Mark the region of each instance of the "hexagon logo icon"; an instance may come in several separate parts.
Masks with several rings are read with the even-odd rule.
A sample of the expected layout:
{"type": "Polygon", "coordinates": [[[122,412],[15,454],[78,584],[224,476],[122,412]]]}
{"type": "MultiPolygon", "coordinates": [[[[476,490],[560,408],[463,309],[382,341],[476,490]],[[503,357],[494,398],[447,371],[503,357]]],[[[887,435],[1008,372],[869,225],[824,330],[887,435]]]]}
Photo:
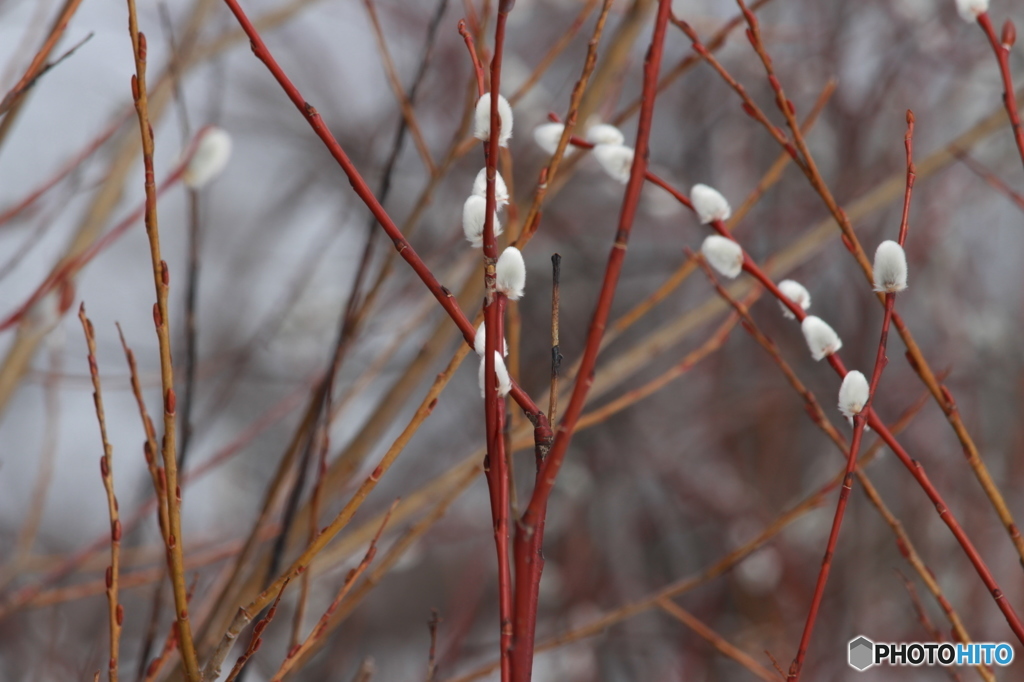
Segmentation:
{"type": "Polygon", "coordinates": [[[849,642],[848,661],[850,666],[859,671],[863,671],[870,667],[874,664],[873,655],[874,643],[862,635],[849,642]]]}

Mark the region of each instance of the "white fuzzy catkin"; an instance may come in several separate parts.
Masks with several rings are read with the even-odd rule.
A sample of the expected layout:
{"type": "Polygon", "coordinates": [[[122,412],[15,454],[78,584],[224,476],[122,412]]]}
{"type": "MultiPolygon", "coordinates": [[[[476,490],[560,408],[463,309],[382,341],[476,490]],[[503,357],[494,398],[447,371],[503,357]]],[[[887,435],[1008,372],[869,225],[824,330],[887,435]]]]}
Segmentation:
{"type": "MultiPolygon", "coordinates": [[[[509,196],[507,186],[500,173],[496,171],[495,184],[495,198],[498,208],[506,206],[509,202],[509,196]]],[[[486,197],[486,168],[482,168],[478,173],[473,184],[472,194],[476,196],[486,197]]]]}
{"type": "MultiPolygon", "coordinates": [[[[477,139],[484,140],[490,139],[490,112],[491,104],[490,93],[486,93],[478,99],[475,110],[474,135],[477,139]]],[[[500,119],[500,128],[498,138],[499,147],[508,147],[508,142],[512,135],[513,117],[511,106],[505,97],[498,94],[498,112],[500,119]]]]}
{"type": "Polygon", "coordinates": [[[886,240],[879,244],[875,254],[873,271],[874,275],[874,291],[886,293],[896,293],[907,289],[907,278],[908,272],[906,256],[903,247],[893,240],[886,240]]]}
{"type": "Polygon", "coordinates": [[[593,148],[592,153],[606,173],[619,182],[624,184],[628,182],[634,158],[634,150],[629,147],[618,145],[598,144],[593,148]]]}
{"type": "MultiPolygon", "coordinates": [[[[553,155],[556,151],[562,135],[564,131],[564,124],[558,123],[547,123],[536,127],[533,131],[533,137],[536,144],[549,155],[553,155]]],[[[573,152],[573,148],[571,145],[566,148],[566,154],[573,152]]]]}
{"type": "MultiPolygon", "coordinates": [[[[463,208],[463,226],[465,237],[475,249],[482,247],[483,235],[486,211],[486,198],[474,194],[467,198],[463,208]]],[[[495,236],[502,234],[502,227],[495,211],[494,220],[494,232],[495,236]]]]}
{"type": "Polygon", "coordinates": [[[869,384],[864,374],[856,369],[848,372],[844,378],[839,391],[839,409],[847,419],[851,419],[855,415],[859,414],[867,403],[869,396],[869,384]]]}
{"type": "Polygon", "coordinates": [[[976,21],[978,16],[983,13],[988,11],[989,0],[956,0],[957,9],[961,17],[967,22],[972,23],[976,21]]]}
{"type": "MultiPolygon", "coordinates": [[[[507,396],[511,389],[511,380],[503,360],[499,354],[495,351],[495,373],[497,377],[498,389],[501,396],[507,396]]],[[[478,382],[482,398],[486,396],[485,369],[485,361],[481,356],[478,374],[478,382]]]]}
{"type": "Polygon", "coordinates": [[[591,126],[586,132],[585,137],[587,141],[595,145],[601,144],[615,146],[623,146],[625,139],[623,133],[616,127],[609,124],[599,124],[591,126]]]}
{"type": "Polygon", "coordinates": [[[218,127],[208,127],[202,133],[188,162],[182,177],[184,183],[191,189],[199,189],[216,177],[224,170],[230,158],[232,147],[232,139],[226,131],[218,127]]]}
{"type": "Polygon", "coordinates": [[[712,267],[724,276],[734,280],[742,271],[743,257],[743,251],[739,244],[732,240],[719,235],[711,235],[704,240],[701,249],[703,255],[712,267]]]}
{"type": "MultiPolygon", "coordinates": [[[[474,349],[477,354],[482,357],[484,354],[486,347],[486,336],[485,323],[481,322],[476,331],[474,342],[474,349]]],[[[507,339],[503,339],[503,353],[507,358],[508,352],[508,346],[507,339]]]]}
{"type": "MultiPolygon", "coordinates": [[[[799,306],[805,311],[811,306],[811,297],[807,289],[801,284],[795,280],[787,279],[780,282],[778,285],[779,290],[794,303],[799,306]]],[[[780,301],[779,303],[784,315],[787,319],[795,319],[794,313],[785,305],[780,301]]]]}
{"type": "Polygon", "coordinates": [[[702,184],[692,186],[690,198],[702,224],[707,224],[717,220],[727,220],[731,214],[731,207],[723,195],[712,187],[702,184]]]}
{"type": "Polygon", "coordinates": [[[801,328],[813,358],[818,361],[836,352],[842,348],[842,342],[836,332],[825,322],[819,317],[810,315],[803,320],[801,328]]]}
{"type": "Polygon", "coordinates": [[[515,246],[509,246],[502,253],[496,262],[496,287],[499,292],[505,294],[509,300],[519,300],[523,295],[525,286],[526,274],[525,262],[521,253],[515,246]]]}

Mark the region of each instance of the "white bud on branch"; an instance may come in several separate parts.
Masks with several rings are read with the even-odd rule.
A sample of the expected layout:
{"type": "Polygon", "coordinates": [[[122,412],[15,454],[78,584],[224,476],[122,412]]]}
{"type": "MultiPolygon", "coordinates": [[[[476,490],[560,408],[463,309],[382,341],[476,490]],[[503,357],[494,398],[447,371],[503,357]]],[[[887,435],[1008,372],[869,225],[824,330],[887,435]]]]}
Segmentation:
{"type": "MultiPolygon", "coordinates": [[[[564,124],[558,123],[547,123],[536,127],[533,131],[533,137],[536,144],[549,155],[553,155],[557,151],[557,147],[564,131],[564,124]]],[[[574,150],[571,145],[566,148],[566,153],[570,153],[574,150]]]]}
{"type": "Polygon", "coordinates": [[[810,315],[803,320],[801,328],[813,358],[818,361],[836,352],[842,348],[842,342],[836,332],[825,322],[819,317],[810,315]]]}
{"type": "MultiPolygon", "coordinates": [[[[495,184],[495,196],[496,204],[499,208],[506,206],[509,202],[509,196],[507,186],[500,173],[496,171],[495,184]]],[[[472,194],[476,196],[486,197],[486,168],[482,168],[478,173],[473,184],[472,194]]]]}
{"type": "MultiPolygon", "coordinates": [[[[475,110],[474,135],[477,139],[488,140],[490,135],[490,119],[491,99],[490,93],[486,93],[478,99],[475,110]]],[[[513,117],[511,106],[505,97],[498,94],[498,112],[500,120],[500,128],[498,138],[499,146],[506,147],[512,135],[513,117]]]]}
{"type": "Polygon", "coordinates": [[[743,251],[739,244],[732,240],[718,235],[710,235],[704,241],[701,248],[702,253],[712,267],[724,276],[734,280],[741,272],[744,259],[743,251]]]}
{"type": "Polygon", "coordinates": [[[585,139],[596,146],[600,144],[614,146],[623,146],[625,139],[623,133],[616,127],[609,124],[597,124],[589,128],[586,133],[585,139]]]}
{"type": "Polygon", "coordinates": [[[845,375],[839,391],[839,409],[847,419],[852,419],[854,415],[860,414],[868,401],[869,395],[869,384],[864,374],[856,370],[852,370],[845,375]]]}
{"type": "MultiPolygon", "coordinates": [[[[778,284],[779,290],[794,303],[804,310],[807,310],[811,304],[811,297],[807,289],[800,283],[790,279],[785,279],[778,284]]],[[[795,316],[789,308],[780,301],[780,305],[782,309],[784,317],[795,320],[795,316]]]]}
{"type": "Polygon", "coordinates": [[[962,19],[967,22],[972,23],[976,21],[978,16],[983,13],[988,11],[989,0],[956,0],[957,9],[962,19]]]}
{"type": "Polygon", "coordinates": [[[525,286],[526,274],[525,262],[519,249],[513,246],[509,246],[502,253],[496,262],[496,287],[499,292],[507,296],[509,300],[519,300],[523,295],[525,286]]]}
{"type": "MultiPolygon", "coordinates": [[[[483,357],[486,347],[486,326],[484,322],[481,322],[476,331],[474,343],[474,350],[479,356],[483,357]]],[[[508,346],[507,339],[503,339],[504,343],[503,344],[504,356],[508,356],[508,346]]]]}
{"type": "MultiPolygon", "coordinates": [[[[495,351],[495,373],[497,377],[498,389],[500,395],[504,397],[511,391],[511,381],[506,367],[500,355],[495,351]]],[[[478,375],[478,381],[482,397],[486,397],[485,359],[481,357],[478,375]]]]}
{"type": "Polygon", "coordinates": [[[717,220],[726,221],[731,215],[730,205],[723,195],[712,187],[702,184],[692,186],[690,198],[702,224],[707,224],[717,220]]]}
{"type": "MultiPolygon", "coordinates": [[[[482,248],[484,227],[486,212],[486,200],[483,196],[473,195],[466,200],[463,209],[463,226],[465,237],[474,248],[482,248]]],[[[496,212],[494,218],[494,236],[501,235],[502,228],[496,212]]]]}
{"type": "Polygon", "coordinates": [[[182,177],[184,183],[191,189],[199,189],[216,177],[224,170],[230,158],[232,147],[232,139],[226,131],[218,127],[210,126],[201,131],[200,136],[195,144],[195,148],[188,161],[182,177]]]}
{"type": "Polygon", "coordinates": [[[895,241],[885,240],[877,248],[874,261],[874,291],[886,293],[897,293],[906,289],[908,272],[906,256],[903,247],[895,241]]]}
{"type": "Polygon", "coordinates": [[[598,144],[593,148],[592,153],[606,173],[619,182],[624,184],[628,182],[634,158],[634,150],[629,147],[618,145],[598,144]]]}

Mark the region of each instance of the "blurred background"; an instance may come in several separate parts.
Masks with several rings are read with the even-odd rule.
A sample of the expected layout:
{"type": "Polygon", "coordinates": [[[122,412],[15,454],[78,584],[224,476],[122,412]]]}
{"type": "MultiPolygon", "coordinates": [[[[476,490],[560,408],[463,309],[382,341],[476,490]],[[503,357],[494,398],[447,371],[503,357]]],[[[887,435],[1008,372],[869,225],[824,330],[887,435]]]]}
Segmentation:
{"type": "MultiPolygon", "coordinates": [[[[139,25],[148,37],[157,181],[169,174],[198,128],[213,123],[231,133],[234,153],[222,177],[194,194],[175,184],[159,200],[160,235],[170,269],[173,348],[185,447],[184,542],[203,657],[241,601],[213,608],[321,376],[330,367],[341,317],[352,299],[367,303],[335,378],[319,523],[327,524],[391,446],[461,343],[455,328],[377,227],[336,164],[249,48],[226,6],[213,0],[162,3],[139,1],[139,25]],[[195,282],[193,340],[186,332],[189,282],[195,282]]],[[[772,674],[767,651],[786,669],[796,649],[835,508],[836,490],[779,521],[841,471],[844,462],[766,352],[737,325],[688,372],[576,434],[549,506],[538,642],[610,617],[603,626],[537,655],[536,680],[742,680],[758,678],[650,598],[665,586],[696,576],[778,524],[755,548],[673,601],[772,674]]],[[[953,0],[769,0],[756,10],[780,78],[801,119],[836,81],[808,138],[819,167],[867,250],[897,235],[903,193],[905,109],[916,112],[915,155],[919,169],[907,245],[911,286],[896,304],[936,373],[942,373],[993,476],[1017,518],[1024,516],[1021,399],[1024,357],[1021,164],[1003,109],[999,70],[983,31],[959,18],[953,0]]],[[[123,679],[134,679],[163,646],[173,614],[142,446],[144,435],[115,322],[134,351],[149,412],[160,411],[160,369],[151,311],[155,300],[145,228],[138,222],[82,269],[62,296],[47,297],[0,338],[0,678],[12,680],[85,680],[106,666],[106,500],[96,461],[102,452],[78,307],[83,301],[93,322],[122,519],[139,518],[122,541],[123,679]]],[[[244,0],[278,61],[321,115],[417,251],[472,318],[481,308],[480,255],[462,237],[460,212],[484,157],[465,127],[476,87],[458,20],[488,21],[480,46],[490,49],[494,10],[478,0],[244,0]],[[386,62],[414,104],[418,134],[405,128],[386,62]]],[[[497,583],[486,483],[468,472],[482,461],[484,426],[475,355],[469,354],[377,490],[314,565],[301,631],[304,638],[362,556],[384,510],[403,499],[382,538],[373,581],[343,601],[343,616],[295,680],[356,680],[369,665],[378,680],[454,679],[489,666],[498,651],[497,583]],[[437,610],[435,676],[428,678],[431,610],[437,610]]],[[[134,71],[125,3],[84,0],[52,56],[92,37],[38,80],[0,125],[0,318],[17,310],[62,258],[89,245],[132,213],[143,199],[143,174],[129,80],[134,71]],[[24,198],[58,180],[29,205],[24,198]]],[[[587,153],[570,156],[546,195],[539,232],[526,248],[527,295],[514,306],[512,374],[545,410],[550,376],[551,255],[561,254],[561,348],[564,374],[579,361],[624,192],[587,153]]],[[[846,665],[846,643],[861,633],[878,642],[950,639],[950,622],[898,548],[893,531],[856,486],[805,670],[805,680],[947,679],[941,668],[883,668],[857,674],[846,665]]],[[[846,365],[871,372],[882,313],[820,198],[791,164],[736,226],[736,236],[755,259],[808,286],[815,312],[840,332],[846,365]]],[[[512,101],[516,128],[502,168],[512,194],[506,232],[517,234],[548,156],[531,135],[552,111],[564,117],[603,3],[592,0],[519,0],[509,18],[502,91],[512,101]]],[[[740,207],[781,151],[707,63],[679,71],[657,99],[650,152],[651,169],[682,191],[706,182],[740,207]]],[[[901,441],[942,492],[1014,605],[1024,604],[1022,567],[944,415],[905,360],[903,342],[894,333],[875,408],[890,424],[906,416],[901,441]]],[[[614,327],[600,359],[588,412],[662,377],[711,338],[729,313],[699,269],[642,313],[614,327]]],[[[901,463],[884,448],[865,470],[975,641],[1011,641],[1014,636],[959,547],[901,463]]],[[[631,145],[655,0],[612,1],[578,126],[616,122],[631,145]]],[[[676,274],[708,231],[663,190],[646,185],[611,318],[620,321],[676,274]]],[[[315,458],[288,468],[245,576],[262,585],[298,554],[317,470],[315,458]],[[297,524],[281,542],[284,520],[297,524]]],[[[0,0],[0,91],[17,84],[63,6],[60,0],[0,0]]],[[[837,377],[810,357],[797,326],[764,296],[750,310],[844,436],[850,430],[836,408],[837,377]]],[[[716,55],[774,121],[783,125],[761,64],[736,22],[716,55]]],[[[288,650],[299,591],[287,592],[245,679],[269,680],[288,650]]],[[[739,12],[729,0],[676,0],[672,9],[709,43],[739,12]]],[[[662,74],[693,54],[687,36],[670,25],[662,74]]],[[[527,499],[534,475],[529,446],[515,453],[517,499],[527,499]]],[[[992,21],[1024,21],[1024,5],[996,1],[992,21]]],[[[511,433],[530,429],[512,404],[511,433]]],[[[1009,681],[1024,668],[1019,663],[994,675],[1009,681]]],[[[1019,74],[1024,64],[1017,48],[1009,60],[1019,74]]]]}

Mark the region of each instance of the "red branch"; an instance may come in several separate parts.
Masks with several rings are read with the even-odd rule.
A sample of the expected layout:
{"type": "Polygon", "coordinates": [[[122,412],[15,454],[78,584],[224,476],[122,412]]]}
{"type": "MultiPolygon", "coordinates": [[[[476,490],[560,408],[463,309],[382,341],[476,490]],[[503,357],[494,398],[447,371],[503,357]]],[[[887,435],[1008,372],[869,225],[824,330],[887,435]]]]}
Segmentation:
{"type": "MultiPolygon", "coordinates": [[[[484,144],[486,183],[485,219],[483,233],[484,279],[485,290],[484,309],[485,340],[484,361],[485,372],[484,401],[487,451],[485,468],[491,501],[493,528],[497,552],[498,571],[501,680],[507,682],[512,679],[512,623],[513,589],[509,557],[509,475],[504,434],[505,400],[499,392],[495,363],[503,354],[505,296],[495,290],[498,252],[495,238],[496,180],[501,124],[499,111],[500,84],[506,21],[514,2],[503,0],[499,4],[496,20],[494,50],[490,68],[490,90],[489,135],[484,144]]],[[[479,88],[481,72],[474,59],[479,88]]],[[[467,46],[474,52],[467,33],[467,46]]]]}
{"type": "Polygon", "coordinates": [[[593,379],[598,353],[618,283],[648,166],[649,140],[665,35],[671,12],[671,0],[659,0],[658,11],[650,46],[645,59],[642,102],[638,125],[634,159],[621,210],[615,240],[610,254],[573,391],[551,448],[541,466],[530,501],[517,526],[515,542],[516,581],[513,660],[514,682],[529,682],[531,675],[539,583],[543,566],[541,554],[546,506],[556,478],[566,453],[593,379]]]}
{"type": "MultiPolygon", "coordinates": [[[[869,386],[869,395],[862,412],[853,417],[854,427],[844,478],[833,522],[809,611],[797,653],[791,665],[787,679],[795,681],[799,678],[823,597],[847,504],[852,489],[854,474],[857,464],[857,456],[865,425],[864,415],[873,403],[882,372],[887,364],[886,350],[896,293],[886,293],[882,327],[874,367],[869,386]]],[[[907,176],[903,208],[898,240],[901,246],[905,243],[909,224],[909,208],[916,175],[912,157],[912,142],[914,119],[912,112],[907,110],[907,131],[905,137],[907,176]]]]}
{"type": "Polygon", "coordinates": [[[1014,94],[1014,90],[1009,61],[1009,55],[1016,36],[1016,32],[1012,21],[1008,20],[1004,24],[1002,40],[997,36],[990,18],[987,12],[983,12],[977,18],[978,23],[984,31],[996,56],[1004,88],[1003,99],[1011,124],[1014,137],[1022,162],[1024,162],[1024,132],[1014,94]]]}
{"type": "MultiPolygon", "coordinates": [[[[1018,639],[1024,644],[1024,626],[969,538],[949,509],[941,495],[928,478],[922,465],[910,456],[870,406],[861,413],[867,415],[867,423],[903,463],[935,506],[940,517],[953,534],[984,583],[1018,639]]],[[[743,269],[764,286],[771,294],[791,311],[800,323],[808,316],[804,309],[785,296],[750,256],[744,251],[743,269]]],[[[842,379],[848,371],[837,353],[826,356],[829,363],[842,379]]],[[[722,221],[714,221],[709,225],[722,236],[733,239],[731,233],[722,221]]],[[[895,312],[892,316],[895,324],[896,318],[895,312]]]]}

